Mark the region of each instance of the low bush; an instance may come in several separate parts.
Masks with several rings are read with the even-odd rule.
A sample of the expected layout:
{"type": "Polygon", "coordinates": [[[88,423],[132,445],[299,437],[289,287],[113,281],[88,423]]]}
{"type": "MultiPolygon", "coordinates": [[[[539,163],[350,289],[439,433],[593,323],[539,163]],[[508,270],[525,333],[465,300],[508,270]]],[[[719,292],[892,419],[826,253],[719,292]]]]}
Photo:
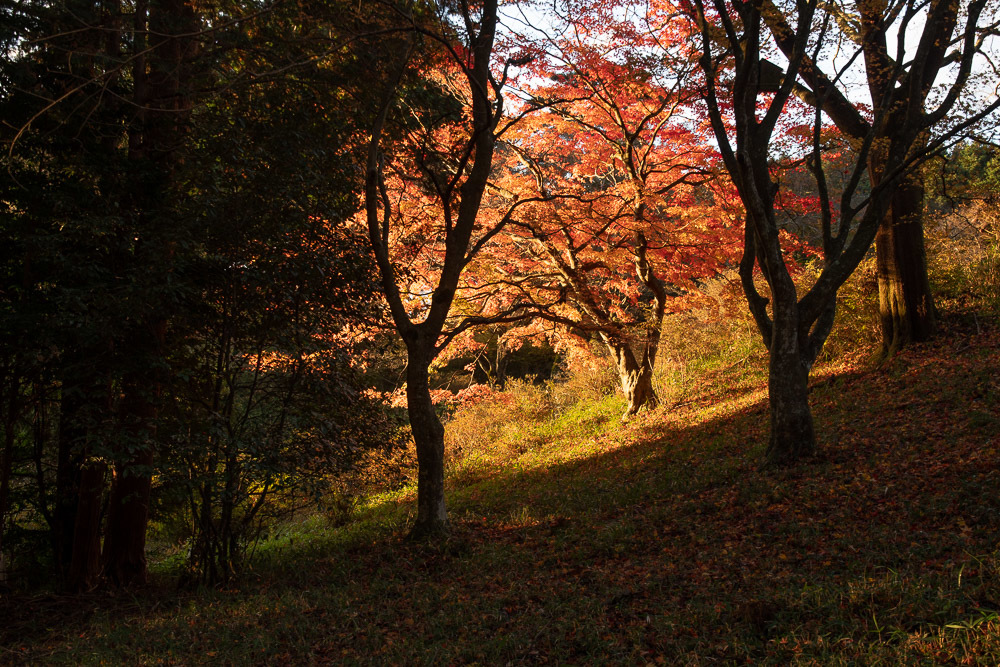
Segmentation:
{"type": "Polygon", "coordinates": [[[975,202],[939,218],[927,227],[927,245],[929,272],[938,302],[955,302],[956,306],[989,317],[1000,317],[1000,209],[985,202],[975,202]]]}

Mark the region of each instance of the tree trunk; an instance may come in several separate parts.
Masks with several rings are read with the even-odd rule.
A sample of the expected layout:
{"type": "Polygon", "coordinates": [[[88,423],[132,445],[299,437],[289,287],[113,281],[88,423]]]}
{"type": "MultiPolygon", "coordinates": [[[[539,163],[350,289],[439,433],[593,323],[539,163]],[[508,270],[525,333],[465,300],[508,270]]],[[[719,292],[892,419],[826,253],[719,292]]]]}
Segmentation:
{"type": "Polygon", "coordinates": [[[55,494],[53,515],[52,538],[56,567],[60,574],[66,579],[72,558],[72,551],[75,540],[77,506],[79,502],[84,448],[87,434],[84,422],[84,415],[88,399],[93,403],[96,397],[88,394],[89,388],[73,381],[68,374],[64,374],[61,388],[55,494]]]}
{"type": "Polygon", "coordinates": [[[119,586],[132,586],[146,583],[146,527],[149,521],[149,497],[152,484],[148,473],[136,469],[153,467],[153,452],[149,448],[137,454],[129,463],[115,466],[114,481],[111,488],[111,499],[108,505],[107,534],[104,539],[104,572],[109,581],[119,586]]]}
{"type": "Polygon", "coordinates": [[[638,363],[630,347],[625,343],[606,341],[606,345],[614,356],[622,390],[628,402],[625,414],[621,417],[623,421],[636,414],[644,407],[655,408],[659,401],[652,384],[653,370],[651,365],[647,363],[642,364],[638,363]]]}
{"type": "MultiPolygon", "coordinates": [[[[769,400],[771,420],[771,431],[766,456],[768,464],[779,465],[790,464],[815,453],[816,444],[812,418],[808,400],[808,371],[797,353],[777,353],[772,349],[769,366],[769,400]]],[[[781,340],[781,336],[776,334],[775,341],[781,340]]]]}
{"type": "Polygon", "coordinates": [[[417,518],[410,537],[417,539],[447,531],[447,513],[444,494],[444,428],[437,416],[430,394],[428,374],[429,363],[415,363],[414,356],[411,352],[407,372],[407,404],[410,423],[418,458],[418,483],[417,518]]]}
{"type": "MultiPolygon", "coordinates": [[[[181,0],[161,0],[157,2],[137,3],[134,17],[137,33],[147,34],[148,44],[139,41],[133,46],[137,52],[133,66],[134,98],[139,110],[138,121],[129,140],[129,157],[141,165],[145,160],[155,167],[156,182],[136,181],[133,206],[142,226],[133,251],[136,258],[160,269],[165,274],[170,271],[174,241],[161,227],[170,211],[169,201],[187,132],[186,124],[192,104],[189,90],[190,66],[197,44],[193,36],[199,28],[194,6],[181,0]]],[[[146,315],[139,330],[132,333],[127,347],[136,364],[146,365],[129,371],[123,379],[121,415],[126,441],[124,450],[117,452],[104,552],[105,574],[111,582],[123,586],[145,583],[146,577],[145,542],[149,511],[157,398],[162,382],[147,366],[162,360],[166,328],[166,317],[154,311],[146,315]]]]}
{"type": "Polygon", "coordinates": [[[788,286],[772,287],[774,298],[774,313],[769,356],[769,374],[768,378],[771,430],[766,456],[767,465],[784,465],[793,463],[814,453],[816,447],[812,416],[808,400],[808,378],[812,360],[804,355],[798,329],[799,322],[797,296],[788,277],[788,286]]]}
{"type": "Polygon", "coordinates": [[[105,574],[108,580],[118,586],[142,585],[146,580],[145,540],[148,521],[154,455],[152,443],[155,430],[156,407],[146,382],[137,374],[123,381],[123,394],[121,410],[125,443],[119,443],[121,453],[132,452],[130,457],[116,461],[110,498],[103,557],[105,574]]]}
{"type": "Polygon", "coordinates": [[[71,362],[63,377],[58,448],[56,503],[53,528],[56,532],[57,557],[62,556],[66,585],[72,591],[89,591],[98,586],[101,578],[101,519],[105,496],[107,467],[102,458],[104,452],[92,452],[93,441],[105,435],[111,411],[111,382],[98,364],[78,364],[79,357],[71,362]]]}
{"type": "Polygon", "coordinates": [[[108,512],[104,550],[105,575],[109,581],[118,586],[140,585],[146,582],[145,538],[148,520],[151,479],[149,473],[144,471],[152,467],[154,453],[147,448],[126,464],[116,464],[108,512]]]}
{"type": "MultiPolygon", "coordinates": [[[[213,481],[203,481],[199,490],[200,506],[198,514],[196,532],[189,560],[193,572],[192,576],[197,576],[200,583],[205,584],[214,584],[219,581],[218,572],[216,568],[216,547],[217,538],[213,516],[214,504],[213,481]]],[[[212,480],[216,472],[213,455],[206,477],[212,480]]]]}
{"type": "Polygon", "coordinates": [[[876,238],[876,259],[883,356],[892,356],[908,343],[928,340],[936,332],[935,311],[928,276],[922,221],[924,190],[917,174],[902,183],[892,197],[891,209],[882,220],[876,238]]]}
{"type": "Polygon", "coordinates": [[[75,516],[72,554],[67,581],[70,590],[78,592],[90,591],[98,586],[101,574],[100,526],[102,502],[104,495],[106,465],[99,461],[93,461],[84,465],[81,472],[78,501],[75,516]]]}
{"type": "Polygon", "coordinates": [[[3,449],[0,453],[0,587],[6,583],[6,575],[4,567],[4,531],[9,507],[10,487],[13,465],[14,447],[16,439],[16,422],[18,415],[18,409],[20,384],[13,362],[9,367],[8,375],[3,378],[5,389],[10,392],[5,398],[6,408],[4,416],[4,432],[3,449]]]}
{"type": "Polygon", "coordinates": [[[643,408],[654,409],[659,403],[652,384],[652,370],[644,367],[631,371],[619,371],[620,379],[628,404],[623,420],[639,412],[643,408]]]}
{"type": "MultiPolygon", "coordinates": [[[[647,323],[644,333],[641,360],[637,362],[630,346],[626,343],[614,351],[624,392],[629,402],[623,420],[636,413],[645,406],[655,408],[659,402],[652,385],[654,369],[662,332],[667,295],[663,280],[656,274],[647,259],[648,242],[641,230],[635,234],[635,268],[640,281],[648,288],[653,296],[651,321],[647,323]]],[[[635,209],[634,216],[637,222],[643,222],[645,207],[641,202],[635,209]]]]}
{"type": "Polygon", "coordinates": [[[470,3],[462,3],[460,11],[467,29],[468,42],[458,64],[469,84],[471,96],[471,124],[464,144],[467,166],[463,179],[429,170],[431,181],[444,176],[451,184],[437,190],[442,210],[446,212],[443,228],[444,254],[437,283],[429,295],[429,307],[422,321],[415,324],[410,313],[410,304],[404,302],[389,246],[389,228],[399,218],[392,214],[391,198],[386,195],[383,167],[386,158],[379,149],[383,131],[411,53],[412,42],[405,48],[405,54],[372,128],[367,163],[365,202],[369,238],[379,269],[382,287],[394,322],[407,347],[407,389],[408,411],[418,459],[418,512],[411,536],[417,538],[447,530],[447,514],[444,497],[444,431],[431,400],[428,377],[429,365],[439,351],[437,344],[443,344],[461,329],[455,329],[441,340],[463,271],[485,242],[501,227],[484,232],[475,243],[472,234],[481,232],[479,214],[489,181],[497,138],[496,129],[503,115],[504,103],[497,82],[491,75],[490,60],[495,39],[498,13],[498,0],[484,0],[478,20],[474,18],[470,3]]]}
{"type": "Polygon", "coordinates": [[[230,438],[226,443],[226,481],[224,491],[221,498],[218,539],[219,572],[224,581],[230,581],[236,578],[239,569],[238,560],[238,543],[239,533],[236,523],[235,511],[241,476],[238,449],[230,438]]]}

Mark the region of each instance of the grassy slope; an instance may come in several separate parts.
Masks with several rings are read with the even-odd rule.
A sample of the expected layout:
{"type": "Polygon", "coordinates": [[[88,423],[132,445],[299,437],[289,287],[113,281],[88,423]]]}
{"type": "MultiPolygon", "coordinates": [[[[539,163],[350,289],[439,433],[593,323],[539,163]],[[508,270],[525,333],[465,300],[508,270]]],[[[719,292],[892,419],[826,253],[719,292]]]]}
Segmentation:
{"type": "Polygon", "coordinates": [[[621,426],[617,399],[607,399],[501,431],[496,443],[470,429],[462,463],[453,466],[449,499],[455,532],[439,545],[412,544],[402,539],[414,498],[405,493],[373,500],[350,525],[335,530],[314,517],[265,546],[254,579],[240,590],[178,594],[166,588],[129,596],[64,599],[41,597],[4,602],[0,662],[32,662],[255,663],[652,663],[809,662],[877,664],[963,662],[1000,665],[1000,493],[1000,327],[953,321],[937,343],[916,346],[882,369],[871,371],[858,364],[817,370],[812,398],[822,450],[817,459],[787,470],[757,470],[768,422],[759,360],[710,373],[682,402],[621,426]]]}

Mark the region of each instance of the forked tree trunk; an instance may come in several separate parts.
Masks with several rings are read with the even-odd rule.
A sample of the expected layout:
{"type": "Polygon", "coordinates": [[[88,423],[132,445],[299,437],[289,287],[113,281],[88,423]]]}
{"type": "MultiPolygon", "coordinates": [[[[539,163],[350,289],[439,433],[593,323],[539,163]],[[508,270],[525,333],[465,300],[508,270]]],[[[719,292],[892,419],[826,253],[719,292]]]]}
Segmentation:
{"type": "Polygon", "coordinates": [[[646,367],[631,371],[619,372],[623,390],[628,402],[626,417],[637,414],[642,408],[653,409],[658,405],[659,401],[652,384],[652,370],[646,367]]]}
{"type": "MultiPolygon", "coordinates": [[[[918,176],[901,185],[892,199],[891,210],[881,219],[875,243],[883,355],[891,355],[910,342],[926,340],[936,332],[935,312],[927,274],[922,218],[924,193],[918,176]]],[[[909,90],[908,84],[900,81],[897,66],[889,56],[889,33],[893,22],[884,20],[890,7],[885,1],[855,3],[862,27],[857,36],[862,38],[870,98],[880,102],[873,115],[877,118],[888,112],[883,128],[891,130],[907,122],[904,107],[892,111],[892,89],[909,90]]],[[[873,129],[857,107],[812,63],[798,72],[813,91],[822,91],[823,109],[843,133],[859,146],[873,129]]],[[[763,18],[787,58],[794,52],[794,33],[783,26],[787,18],[776,11],[763,12],[763,18]]],[[[868,161],[869,175],[874,185],[882,175],[885,153],[876,145],[868,161]]],[[[955,24],[938,20],[928,26],[939,33],[938,44],[948,44],[955,24]]],[[[935,67],[927,67],[926,62],[919,69],[934,78],[939,70],[935,67]]],[[[926,148],[926,139],[918,138],[913,147],[918,152],[926,148]]],[[[816,98],[810,98],[807,103],[816,104],[816,98]]],[[[933,3],[943,8],[945,3],[933,3]]]]}
{"type": "Polygon", "coordinates": [[[621,386],[628,403],[623,421],[636,414],[644,407],[651,409],[658,405],[658,398],[655,393],[652,382],[653,376],[653,367],[647,363],[639,363],[627,343],[620,343],[606,342],[607,346],[614,356],[621,386]]]}
{"type": "Polygon", "coordinates": [[[416,539],[444,532],[448,529],[444,490],[444,428],[437,416],[430,394],[428,372],[429,363],[415,363],[415,359],[428,355],[411,353],[407,374],[407,396],[408,414],[418,459],[418,488],[417,517],[410,536],[416,539]]]}
{"type": "Polygon", "coordinates": [[[908,343],[928,340],[936,331],[935,311],[928,277],[922,220],[924,188],[915,175],[902,183],[892,198],[891,209],[881,222],[876,238],[876,259],[883,356],[892,356],[908,343]]]}
{"type": "MultiPolygon", "coordinates": [[[[638,360],[627,340],[618,340],[605,336],[604,340],[615,359],[623,391],[628,401],[624,421],[644,407],[654,408],[660,403],[653,387],[653,374],[661,338],[667,295],[663,280],[657,276],[647,259],[648,241],[640,230],[635,239],[635,265],[638,278],[652,293],[652,316],[642,336],[641,356],[638,360]]],[[[634,215],[637,222],[643,222],[645,206],[641,203],[636,206],[634,215]]]]}
{"type": "MultiPolygon", "coordinates": [[[[372,129],[367,165],[365,200],[369,237],[379,268],[383,290],[394,322],[407,347],[407,392],[408,412],[418,458],[418,512],[411,536],[417,538],[447,530],[447,514],[444,497],[444,429],[434,410],[429,390],[428,373],[429,365],[436,355],[464,268],[499,227],[495,227],[474,241],[480,208],[489,181],[496,142],[496,130],[503,113],[503,100],[498,81],[491,76],[490,59],[496,34],[498,0],[484,0],[478,19],[474,18],[469,3],[461,3],[460,13],[464,18],[468,40],[462,56],[457,62],[470,86],[472,121],[466,147],[467,176],[456,188],[458,178],[448,173],[449,187],[437,189],[444,212],[454,211],[454,216],[446,215],[444,229],[444,255],[436,288],[432,288],[428,312],[421,322],[413,323],[409,304],[404,302],[389,246],[390,226],[399,217],[392,214],[392,197],[388,196],[383,175],[384,156],[379,152],[382,133],[409,60],[409,46],[372,129]]],[[[444,337],[445,342],[459,332],[457,328],[444,337]]],[[[432,182],[439,175],[430,173],[432,182]]]]}

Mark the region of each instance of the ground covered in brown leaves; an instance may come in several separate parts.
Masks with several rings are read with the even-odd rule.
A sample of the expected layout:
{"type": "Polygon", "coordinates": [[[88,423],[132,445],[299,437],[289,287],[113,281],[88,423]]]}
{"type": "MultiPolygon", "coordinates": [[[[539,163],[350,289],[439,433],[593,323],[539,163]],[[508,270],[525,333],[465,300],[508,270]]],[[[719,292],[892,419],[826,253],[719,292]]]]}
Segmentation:
{"type": "Polygon", "coordinates": [[[175,593],[168,575],[148,591],[79,597],[23,596],[0,600],[0,662],[138,663],[501,664],[714,664],[719,663],[1000,664],[1000,325],[955,316],[935,342],[917,345],[877,368],[855,360],[816,370],[812,397],[821,450],[814,459],[786,469],[760,469],[768,418],[759,360],[707,376],[689,397],[621,426],[617,398],[549,417],[545,423],[525,424],[505,459],[454,467],[451,479],[452,534],[436,543],[411,543],[404,538],[413,492],[384,496],[359,509],[354,521],[338,528],[310,517],[263,544],[255,571],[240,589],[175,593]]]}

